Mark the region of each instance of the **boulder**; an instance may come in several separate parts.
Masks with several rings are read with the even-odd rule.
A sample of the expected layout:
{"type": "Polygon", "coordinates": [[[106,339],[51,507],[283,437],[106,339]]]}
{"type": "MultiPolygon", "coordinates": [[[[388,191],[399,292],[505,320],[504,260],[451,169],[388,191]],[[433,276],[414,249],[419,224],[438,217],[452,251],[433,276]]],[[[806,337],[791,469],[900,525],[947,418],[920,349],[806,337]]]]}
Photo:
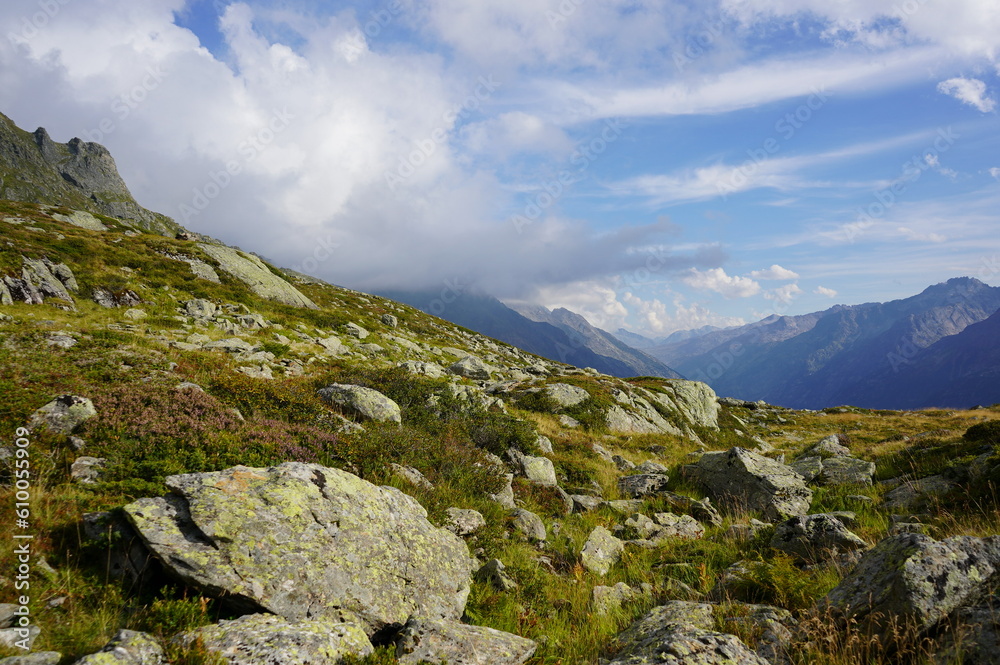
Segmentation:
{"type": "Polygon", "coordinates": [[[926,630],[953,611],[977,600],[1000,579],[1000,536],[985,538],[959,536],[937,541],[925,535],[908,533],[885,538],[866,554],[848,575],[826,596],[826,604],[849,617],[885,628],[893,620],[911,621],[918,630],[926,630]]]}
{"type": "Polygon", "coordinates": [[[543,457],[536,457],[524,455],[519,458],[523,474],[530,482],[547,486],[556,486],[558,483],[554,466],[550,459],[543,457]]]}
{"type": "Polygon", "coordinates": [[[957,610],[946,621],[948,631],[939,642],[938,648],[932,658],[933,665],[975,665],[996,663],[1000,654],[1000,596],[996,595],[982,603],[957,610]]]}
{"type": "Polygon", "coordinates": [[[187,316],[200,319],[210,319],[214,317],[218,310],[217,306],[212,302],[205,299],[192,299],[184,303],[185,312],[187,316]]]}
{"type": "Polygon", "coordinates": [[[810,449],[809,454],[824,457],[849,456],[851,451],[845,446],[841,444],[838,435],[829,435],[821,440],[810,449]]]}
{"type": "Polygon", "coordinates": [[[689,664],[694,665],[770,665],[770,663],[752,651],[736,636],[711,631],[714,624],[711,605],[686,601],[672,601],[666,605],[655,608],[638,620],[616,639],[621,648],[609,665],[689,664]]]}
{"type": "Polygon", "coordinates": [[[623,541],[615,537],[612,533],[602,526],[597,526],[590,534],[581,553],[581,562],[584,568],[601,576],[606,575],[612,566],[619,561],[624,550],[625,545],[623,541]]]}
{"type": "Polygon", "coordinates": [[[505,572],[506,566],[498,559],[494,558],[486,563],[475,573],[475,579],[479,582],[489,584],[501,592],[506,592],[517,588],[516,582],[505,572]]]}
{"type": "Polygon", "coordinates": [[[333,384],[319,390],[319,395],[327,401],[341,406],[367,419],[382,422],[401,423],[401,410],[398,404],[378,391],[360,386],[345,384],[333,384]]]}
{"type": "Polygon", "coordinates": [[[209,342],[205,343],[202,348],[206,350],[218,350],[232,354],[251,353],[254,349],[253,345],[238,337],[233,337],[209,342]]]}
{"type": "Polygon", "coordinates": [[[169,476],[165,482],[172,493],[165,497],[141,499],[124,507],[125,514],[152,553],[176,578],[208,595],[224,598],[233,608],[246,613],[270,612],[294,621],[315,619],[360,621],[370,634],[392,624],[402,625],[411,615],[457,619],[462,614],[470,587],[472,560],[463,541],[445,529],[434,527],[426,518],[426,512],[414,499],[391,487],[377,487],[349,473],[313,464],[290,462],[268,469],[239,466],[218,472],[169,476]]]}
{"type": "Polygon", "coordinates": [[[517,508],[512,515],[513,520],[512,523],[516,530],[522,534],[530,540],[538,542],[545,541],[547,536],[547,531],[543,521],[534,513],[521,508],[517,508]]]}
{"type": "Polygon", "coordinates": [[[456,362],[449,367],[448,371],[454,374],[467,378],[477,380],[490,380],[492,373],[496,370],[481,359],[477,357],[469,355],[456,362]]]}
{"type": "Polygon", "coordinates": [[[883,507],[889,510],[918,510],[926,508],[946,494],[957,489],[958,485],[941,475],[936,475],[917,480],[904,482],[898,487],[886,493],[883,498],[883,507]]]}
{"type": "Polygon", "coordinates": [[[112,640],[100,652],[86,656],[76,661],[75,665],[167,665],[168,662],[164,651],[155,638],[147,634],[129,630],[120,630],[112,640]]]}
{"type": "Polygon", "coordinates": [[[640,474],[667,474],[669,470],[665,465],[649,460],[648,460],[635,467],[635,471],[640,474]]]}
{"type": "Polygon", "coordinates": [[[407,361],[398,365],[411,374],[426,376],[430,378],[440,378],[446,375],[444,368],[434,362],[412,361],[407,361]]]}
{"type": "Polygon", "coordinates": [[[657,498],[665,500],[671,508],[690,515],[703,524],[711,526],[721,526],[723,521],[721,516],[711,503],[711,500],[707,498],[698,500],[682,495],[670,492],[661,492],[657,494],[657,498]]]}
{"type": "Polygon", "coordinates": [[[316,343],[323,348],[326,354],[332,356],[337,356],[342,355],[348,351],[347,346],[346,348],[337,336],[330,336],[325,338],[317,339],[316,343]]]}
{"type": "Polygon", "coordinates": [[[512,485],[514,476],[508,473],[504,475],[505,482],[500,491],[494,494],[489,494],[488,497],[495,502],[508,509],[513,509],[516,507],[515,498],[512,485]]]}
{"type": "Polygon", "coordinates": [[[683,380],[668,380],[664,388],[672,399],[673,404],[685,418],[695,425],[719,430],[718,420],[719,406],[717,395],[711,387],[702,382],[683,380]]]}
{"type": "Polygon", "coordinates": [[[465,625],[457,622],[434,621],[411,618],[403,628],[396,642],[396,656],[401,665],[417,665],[421,663],[447,663],[451,665],[522,665],[533,655],[537,647],[534,641],[508,633],[485,627],[465,625]]]}
{"type": "Polygon", "coordinates": [[[29,654],[13,656],[0,659],[0,665],[59,665],[62,659],[62,654],[58,652],[48,651],[34,652],[29,654]]]}
{"type": "Polygon", "coordinates": [[[642,474],[625,476],[618,479],[618,489],[622,495],[634,499],[639,499],[649,496],[654,496],[666,490],[669,482],[669,476],[662,474],[655,473],[651,474],[642,474]]]}
{"type": "Polygon", "coordinates": [[[545,391],[546,395],[555,401],[560,408],[568,408],[580,404],[590,398],[590,394],[585,389],[565,383],[554,383],[545,386],[545,391]]]}
{"type": "Polygon", "coordinates": [[[291,306],[318,309],[316,305],[289,283],[271,271],[266,264],[257,257],[227,246],[204,243],[198,243],[198,247],[218,263],[220,268],[248,286],[254,293],[263,298],[291,306]]]}
{"type": "Polygon", "coordinates": [[[100,481],[103,471],[107,464],[107,459],[85,456],[76,459],[71,466],[70,476],[73,481],[82,484],[96,484],[100,481]]]}
{"type": "Polygon", "coordinates": [[[619,582],[614,587],[602,586],[595,586],[592,591],[591,602],[594,613],[600,615],[604,615],[620,609],[625,603],[636,597],[636,591],[624,583],[619,582]]]}
{"type": "Polygon", "coordinates": [[[306,620],[292,623],[278,616],[267,614],[252,614],[191,631],[175,639],[179,645],[190,648],[199,642],[209,654],[217,654],[230,665],[271,665],[278,662],[284,665],[313,665],[317,663],[338,663],[347,655],[365,656],[373,652],[374,648],[362,628],[355,624],[325,620],[306,620]]]}
{"type": "Polygon", "coordinates": [[[839,456],[823,460],[822,469],[815,481],[818,485],[825,486],[854,485],[871,485],[876,468],[875,463],[847,456],[839,456]]]}
{"type": "Polygon", "coordinates": [[[461,509],[452,507],[445,510],[448,517],[448,521],[445,527],[450,531],[461,537],[471,535],[486,526],[486,521],[483,515],[477,511],[469,509],[461,509]]]}
{"type": "Polygon", "coordinates": [[[604,500],[600,497],[589,495],[571,494],[570,498],[573,502],[573,513],[581,513],[590,512],[598,509],[604,500]]]}
{"type": "Polygon", "coordinates": [[[829,558],[837,554],[865,548],[867,544],[859,537],[847,529],[841,520],[831,514],[816,514],[792,518],[776,527],[774,535],[770,543],[771,547],[791,555],[807,563],[815,563],[829,558]]]}
{"type": "Polygon", "coordinates": [[[812,482],[822,473],[824,466],[824,462],[822,458],[818,456],[806,456],[793,461],[788,465],[808,483],[812,482]]]}
{"type": "Polygon", "coordinates": [[[390,314],[383,314],[380,319],[383,324],[390,328],[394,328],[398,327],[399,323],[398,317],[390,314]]]}
{"type": "Polygon", "coordinates": [[[536,444],[543,454],[551,454],[554,452],[553,447],[551,440],[547,437],[542,435],[537,436],[536,444]]]}
{"type": "Polygon", "coordinates": [[[347,335],[359,340],[364,340],[370,335],[369,331],[359,325],[352,322],[345,325],[344,329],[347,335]]]}
{"type": "Polygon", "coordinates": [[[61,395],[34,412],[28,424],[28,429],[34,430],[40,428],[45,428],[54,433],[68,435],[72,433],[80,424],[98,414],[91,400],[85,397],[73,395],[61,395]]]}
{"type": "Polygon", "coordinates": [[[61,299],[70,303],[75,302],[66,287],[50,270],[46,262],[40,259],[30,259],[22,257],[23,264],[22,269],[22,279],[35,287],[45,298],[52,297],[61,299]]]}
{"type": "Polygon", "coordinates": [[[403,478],[413,486],[428,490],[433,490],[434,486],[419,470],[413,467],[401,465],[396,463],[391,463],[390,468],[395,474],[403,478]]]}
{"type": "Polygon", "coordinates": [[[790,467],[745,449],[737,447],[724,452],[706,452],[697,463],[685,467],[686,472],[718,503],[732,510],[748,509],[761,511],[765,518],[774,521],[786,520],[794,516],[807,514],[813,493],[800,476],[790,467]]]}

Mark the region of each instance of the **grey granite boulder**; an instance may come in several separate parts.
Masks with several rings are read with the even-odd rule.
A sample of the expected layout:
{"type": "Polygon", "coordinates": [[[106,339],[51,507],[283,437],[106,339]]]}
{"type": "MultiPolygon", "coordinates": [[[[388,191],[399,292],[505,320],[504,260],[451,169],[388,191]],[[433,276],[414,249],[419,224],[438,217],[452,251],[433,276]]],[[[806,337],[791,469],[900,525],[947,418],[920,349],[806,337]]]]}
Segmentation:
{"type": "Polygon", "coordinates": [[[512,523],[515,529],[530,540],[538,542],[545,541],[547,536],[547,531],[543,522],[535,513],[518,507],[512,514],[512,523]]]}
{"type": "Polygon", "coordinates": [[[637,499],[651,496],[655,496],[662,492],[666,491],[669,482],[669,478],[666,474],[652,473],[647,474],[640,474],[621,477],[618,481],[618,488],[620,493],[628,498],[637,499]]]}
{"type": "Polygon", "coordinates": [[[537,647],[534,641],[508,633],[485,627],[466,625],[455,622],[433,621],[411,618],[403,628],[396,642],[396,655],[400,664],[405,665],[424,663],[447,663],[451,665],[521,665],[533,655],[537,647]]]}
{"type": "Polygon", "coordinates": [[[476,356],[467,356],[452,364],[448,369],[449,372],[466,378],[478,380],[489,380],[496,369],[492,367],[476,356]]]}
{"type": "Polygon", "coordinates": [[[815,481],[818,485],[825,486],[854,485],[871,485],[876,468],[875,463],[847,456],[838,456],[823,460],[822,469],[815,481]]]}
{"type": "Polygon", "coordinates": [[[929,507],[945,495],[957,489],[958,485],[941,475],[935,475],[912,481],[907,481],[885,494],[883,498],[883,507],[889,510],[919,510],[929,507]]]}
{"type": "Polygon", "coordinates": [[[809,454],[824,457],[849,456],[851,452],[848,448],[840,443],[840,439],[838,435],[829,435],[821,440],[810,449],[809,454]]]}
{"type": "Polygon", "coordinates": [[[448,530],[461,537],[473,534],[486,526],[486,521],[483,515],[477,511],[469,509],[449,508],[445,511],[448,516],[448,522],[445,526],[448,530]]]}
{"type": "Polygon", "coordinates": [[[70,435],[80,424],[97,415],[97,411],[89,398],[73,395],[61,395],[33,413],[28,425],[28,429],[46,428],[54,433],[70,435]]]}
{"type": "Polygon", "coordinates": [[[403,624],[411,615],[457,619],[462,614],[470,588],[473,561],[464,542],[446,529],[434,527],[426,518],[426,512],[414,499],[391,487],[377,487],[349,473],[312,464],[289,462],[267,469],[240,466],[218,472],[170,476],[165,481],[171,493],[165,497],[141,499],[124,507],[127,517],[156,558],[177,578],[207,595],[221,597],[238,610],[249,613],[270,612],[296,622],[307,618],[359,621],[370,634],[390,624],[403,624]]]}
{"type": "Polygon", "coordinates": [[[606,575],[612,566],[619,561],[624,550],[625,545],[623,541],[615,537],[612,533],[602,526],[598,526],[593,529],[584,546],[581,555],[581,562],[584,568],[601,576],[606,575]]]}
{"type": "Polygon", "coordinates": [[[788,466],[748,450],[737,447],[724,452],[706,452],[697,463],[685,467],[685,471],[719,504],[730,509],[747,509],[760,511],[767,520],[778,521],[807,513],[812,499],[812,492],[806,485],[801,476],[788,466]]]}
{"type": "Polygon", "coordinates": [[[221,269],[245,284],[260,297],[291,306],[314,309],[318,309],[317,305],[282,278],[277,275],[262,261],[257,257],[227,246],[204,243],[198,243],[198,247],[218,263],[221,269]]]}
{"type": "Polygon", "coordinates": [[[895,619],[911,622],[920,630],[925,630],[955,610],[977,600],[1000,579],[1000,536],[985,538],[959,536],[937,541],[925,535],[906,533],[884,539],[865,555],[850,573],[827,595],[826,604],[850,617],[882,626],[895,619]]]}
{"type": "Polygon", "coordinates": [[[816,514],[804,516],[798,516],[778,525],[770,543],[771,547],[791,555],[807,563],[814,563],[822,561],[842,552],[848,552],[868,547],[865,541],[847,529],[841,520],[831,514],[816,514]]]}
{"type": "Polygon", "coordinates": [[[932,659],[934,665],[984,665],[1000,661],[1000,596],[995,595],[984,602],[957,610],[945,621],[947,631],[939,643],[938,648],[932,659]]]}
{"type": "Polygon", "coordinates": [[[271,665],[278,662],[284,665],[314,665],[320,663],[336,663],[348,655],[365,656],[373,652],[374,648],[362,628],[355,624],[322,620],[308,620],[292,623],[278,616],[267,614],[253,614],[197,629],[175,639],[180,646],[189,647],[200,642],[208,653],[218,655],[230,665],[271,665]]]}
{"type": "Polygon", "coordinates": [[[344,384],[333,384],[317,391],[323,399],[338,405],[367,419],[382,422],[401,422],[401,410],[398,404],[383,394],[375,390],[360,386],[344,384]]]}
{"type": "Polygon", "coordinates": [[[59,665],[62,659],[62,654],[58,652],[48,651],[40,651],[22,655],[18,655],[0,659],[0,665],[59,665]]]}
{"type": "Polygon", "coordinates": [[[164,650],[152,636],[144,633],[128,630],[121,630],[116,635],[100,652],[86,656],[76,661],[75,665],[166,665],[167,661],[164,650]]]}
{"type": "Polygon", "coordinates": [[[585,389],[565,383],[554,383],[545,386],[545,393],[558,404],[559,407],[564,408],[571,407],[580,404],[590,398],[590,394],[585,389]]]}
{"type": "Polygon", "coordinates": [[[523,455],[518,457],[523,475],[531,482],[541,485],[550,486],[558,485],[558,481],[553,463],[548,458],[523,455]]]}

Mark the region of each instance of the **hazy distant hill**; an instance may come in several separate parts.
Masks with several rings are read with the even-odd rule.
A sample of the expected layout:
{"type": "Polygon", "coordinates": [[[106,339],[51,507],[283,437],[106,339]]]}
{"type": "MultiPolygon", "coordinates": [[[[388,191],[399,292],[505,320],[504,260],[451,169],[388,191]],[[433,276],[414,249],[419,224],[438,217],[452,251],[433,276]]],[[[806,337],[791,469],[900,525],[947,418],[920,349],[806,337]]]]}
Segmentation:
{"type": "Polygon", "coordinates": [[[490,296],[464,294],[444,305],[435,293],[387,291],[379,294],[433,314],[464,327],[500,340],[541,356],[580,367],[591,367],[601,372],[620,377],[650,375],[668,378],[681,378],[679,374],[654,358],[618,342],[610,334],[592,327],[583,318],[564,310],[565,314],[553,315],[536,312],[532,315],[559,321],[559,325],[532,320],[490,296]]]}
{"type": "MultiPolygon", "coordinates": [[[[878,407],[899,406],[918,407],[951,404],[957,405],[991,401],[989,396],[963,390],[948,398],[948,385],[955,380],[955,368],[946,360],[959,352],[946,344],[939,354],[936,345],[991,317],[1000,307],[1000,289],[966,276],[930,287],[917,296],[892,302],[833,307],[828,310],[800,316],[774,316],[743,327],[717,331],[682,342],[655,347],[647,351],[691,379],[707,381],[719,394],[803,408],[820,408],[838,404],[878,407]],[[899,377],[912,372],[931,385],[916,385],[899,377]],[[927,357],[927,367],[937,366],[937,371],[911,369],[927,357]]],[[[989,352],[978,353],[976,345],[989,347],[987,336],[973,331],[960,341],[965,362],[991,363],[989,352]]],[[[965,371],[990,376],[990,367],[985,366],[965,371]]]]}

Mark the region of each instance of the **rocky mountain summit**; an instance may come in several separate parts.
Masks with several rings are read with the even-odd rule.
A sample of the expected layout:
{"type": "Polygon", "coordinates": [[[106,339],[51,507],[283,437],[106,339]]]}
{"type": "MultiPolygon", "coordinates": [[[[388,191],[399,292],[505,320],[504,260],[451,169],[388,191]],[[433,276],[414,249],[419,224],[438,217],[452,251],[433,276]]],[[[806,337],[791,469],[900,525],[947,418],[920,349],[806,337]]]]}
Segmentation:
{"type": "Polygon", "coordinates": [[[0,201],[0,431],[0,500],[19,512],[2,526],[9,543],[31,535],[27,563],[11,546],[0,553],[0,664],[358,664],[725,663],[984,663],[998,650],[1000,407],[948,412],[876,412],[844,406],[809,412],[719,396],[705,383],[652,376],[618,377],[546,359],[380,296],[356,292],[273,267],[257,256],[192,235],[153,233],[139,222],[64,201],[0,201]]]}

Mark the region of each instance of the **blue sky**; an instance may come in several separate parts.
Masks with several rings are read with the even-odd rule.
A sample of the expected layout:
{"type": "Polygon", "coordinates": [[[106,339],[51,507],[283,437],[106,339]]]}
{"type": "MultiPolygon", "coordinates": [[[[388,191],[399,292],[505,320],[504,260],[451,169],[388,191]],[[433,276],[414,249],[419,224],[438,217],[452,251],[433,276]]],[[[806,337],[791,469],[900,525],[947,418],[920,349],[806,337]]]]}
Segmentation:
{"type": "Polygon", "coordinates": [[[609,330],[622,326],[652,336],[701,325],[722,325],[915,294],[932,283],[967,274],[1000,285],[1000,126],[1000,6],[996,0],[716,0],[708,2],[626,0],[386,0],[382,2],[228,2],[221,0],[14,0],[0,8],[6,38],[0,41],[0,109],[28,130],[43,124],[58,141],[77,136],[107,144],[139,201],[202,232],[339,284],[361,289],[483,290],[510,301],[569,307],[609,330]]]}

